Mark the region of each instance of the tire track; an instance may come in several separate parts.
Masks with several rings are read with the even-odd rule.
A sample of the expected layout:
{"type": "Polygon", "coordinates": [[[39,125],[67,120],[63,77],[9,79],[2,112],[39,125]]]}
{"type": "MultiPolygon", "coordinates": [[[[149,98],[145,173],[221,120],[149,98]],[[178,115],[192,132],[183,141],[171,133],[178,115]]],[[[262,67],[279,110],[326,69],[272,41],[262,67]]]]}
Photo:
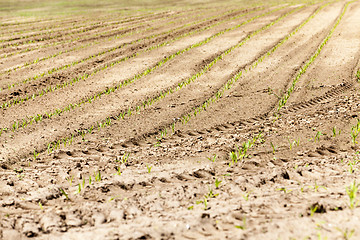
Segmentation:
{"type": "MultiPolygon", "coordinates": [[[[214,102],[220,100],[225,93],[225,91],[229,90],[236,81],[241,77],[242,77],[243,71],[245,72],[254,68],[267,57],[273,53],[293,35],[299,31],[303,27],[313,18],[319,13],[319,11],[328,5],[328,3],[316,9],[306,20],[305,20],[296,27],[287,35],[281,40],[268,49],[258,56],[247,65],[246,66],[242,66],[234,72],[236,72],[230,78],[230,80],[226,80],[224,84],[221,85],[220,89],[215,89],[214,91],[216,94],[207,99],[186,113],[177,118],[179,120],[176,120],[166,126],[158,127],[162,130],[156,130],[152,133],[146,135],[145,139],[152,138],[157,135],[160,135],[160,137],[158,141],[162,141],[161,140],[164,135],[164,132],[170,132],[175,133],[175,126],[178,124],[182,125],[187,123],[192,117],[196,117],[202,110],[206,110],[206,108],[214,102]]],[[[251,120],[264,119],[269,113],[266,112],[255,118],[251,120]]],[[[251,84],[249,81],[245,84],[251,84]]],[[[269,112],[273,109],[270,107],[269,112]]],[[[135,140],[130,140],[133,142],[135,140]]],[[[143,137],[138,138],[142,139],[143,137]]]]}
{"type": "MultiPolygon", "coordinates": [[[[263,114],[252,118],[235,121],[217,125],[212,127],[196,131],[190,130],[186,132],[176,132],[171,136],[163,140],[164,143],[169,141],[173,141],[177,142],[181,139],[188,137],[197,137],[208,134],[213,135],[217,133],[231,133],[237,130],[241,130],[244,132],[258,131],[256,126],[263,125],[272,125],[274,118],[268,114],[263,114]]],[[[291,114],[295,113],[300,110],[304,110],[308,108],[314,108],[314,106],[319,104],[331,102],[335,98],[345,93],[349,90],[351,90],[355,83],[356,79],[352,79],[352,81],[341,83],[331,89],[321,96],[316,97],[308,101],[303,102],[294,104],[290,106],[284,110],[283,114],[291,114]]],[[[147,146],[152,145],[157,142],[147,142],[140,138],[134,138],[121,145],[121,147],[126,148],[130,148],[136,146],[147,146]]],[[[158,133],[158,131],[148,135],[144,137],[146,139],[151,138],[158,133]]],[[[329,149],[329,152],[336,154],[336,150],[329,149]]],[[[347,6],[345,5],[342,12],[345,12],[347,6]]],[[[314,151],[321,155],[323,154],[318,151],[314,151]]],[[[336,23],[333,25],[336,26],[336,23]]]]}
{"type": "MultiPolygon", "coordinates": [[[[282,15],[273,22],[260,29],[246,38],[248,40],[251,36],[255,35],[264,30],[267,29],[272,26],[275,22],[279,21],[295,11],[303,7],[304,6],[293,9],[292,11],[288,11],[287,13],[282,15]]],[[[210,65],[206,66],[204,71],[200,74],[194,75],[196,78],[203,74],[207,71],[206,69],[210,68],[219,58],[223,57],[223,55],[219,55],[216,60],[212,61],[214,62],[210,65]]],[[[81,134],[84,134],[85,130],[86,129],[82,130],[80,129],[72,132],[76,132],[70,136],[72,138],[81,134]]],[[[105,125],[106,124],[105,121],[111,122],[111,119],[115,118],[116,117],[111,117],[109,118],[108,118],[103,122],[97,123],[105,125]]],[[[255,17],[254,16],[252,20],[247,20],[245,23],[260,17],[262,15],[255,17]]],[[[244,43],[236,45],[231,49],[233,49],[242,45],[244,43]]],[[[69,142],[70,138],[66,137],[64,141],[69,142]]],[[[48,143],[48,148],[54,148],[50,146],[54,143],[50,143],[49,145],[48,143]]],[[[244,24],[244,23],[234,27],[235,28],[236,28],[244,24]]],[[[227,29],[227,31],[222,31],[225,32],[230,31],[230,29],[227,29]]],[[[276,9],[271,12],[279,11],[276,9]]],[[[63,140],[58,140],[61,142],[63,141],[63,140]]],[[[230,49],[227,53],[231,51],[230,49]]],[[[94,129],[92,128],[97,127],[95,126],[91,128],[94,129]]],[[[161,99],[162,97],[158,98],[161,99]]],[[[186,83],[182,84],[183,85],[186,83]]]]}

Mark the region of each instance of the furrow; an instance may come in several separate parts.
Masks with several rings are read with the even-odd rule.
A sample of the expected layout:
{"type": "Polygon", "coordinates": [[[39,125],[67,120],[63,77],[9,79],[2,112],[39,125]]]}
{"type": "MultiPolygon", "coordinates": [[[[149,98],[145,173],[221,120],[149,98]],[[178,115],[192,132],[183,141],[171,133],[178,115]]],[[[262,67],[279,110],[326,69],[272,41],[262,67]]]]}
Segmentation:
{"type": "MultiPolygon", "coordinates": [[[[229,21],[230,19],[226,19],[216,23],[199,29],[192,30],[191,32],[186,32],[170,40],[160,43],[159,44],[134,53],[126,56],[117,61],[106,64],[105,63],[103,67],[97,68],[91,72],[86,72],[77,77],[74,78],[69,81],[42,89],[36,93],[15,99],[7,102],[3,102],[0,106],[0,108],[5,109],[27,101],[43,95],[56,90],[66,87],[75,83],[81,80],[85,80],[95,74],[110,67],[112,67],[131,58],[138,56],[143,53],[151,51],[167,45],[174,42],[186,37],[208,30],[225,22],[229,21]]],[[[69,68],[77,64],[116,50],[121,49],[127,44],[123,44],[117,47],[107,50],[95,55],[93,55],[81,61],[77,61],[67,65],[63,66],[60,68],[56,68],[48,71],[48,74],[51,74],[60,70],[69,68]]],[[[46,71],[45,73],[39,74],[34,77],[26,79],[22,82],[25,83],[34,80],[46,75],[46,71]]],[[[235,19],[250,14],[246,13],[241,15],[237,15],[231,19],[235,19]]],[[[146,45],[141,45],[136,48],[135,47],[133,51],[146,47],[146,45]]],[[[136,40],[129,43],[128,45],[135,43],[140,40],[136,40]]],[[[264,14],[256,16],[252,19],[255,19],[260,17],[264,14]]],[[[11,84],[13,85],[8,86],[8,89],[15,86],[15,84],[11,84]]],[[[222,32],[230,31],[232,29],[228,29],[222,32]]],[[[115,54],[114,53],[115,57],[119,54],[115,54]]],[[[182,51],[181,49],[177,55],[182,51]]],[[[22,83],[18,83],[19,86],[22,83]]]]}

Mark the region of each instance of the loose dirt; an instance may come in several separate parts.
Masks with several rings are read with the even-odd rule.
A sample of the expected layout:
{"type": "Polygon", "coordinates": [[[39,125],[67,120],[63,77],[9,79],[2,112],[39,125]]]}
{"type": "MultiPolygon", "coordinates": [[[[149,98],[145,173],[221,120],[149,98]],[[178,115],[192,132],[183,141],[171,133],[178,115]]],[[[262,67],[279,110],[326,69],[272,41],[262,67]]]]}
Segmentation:
{"type": "Polygon", "coordinates": [[[360,217],[357,194],[359,185],[360,160],[358,138],[360,131],[359,103],[360,59],[360,1],[278,2],[259,2],[253,3],[185,3],[182,7],[160,4],[158,8],[142,8],[133,5],[110,11],[107,4],[97,10],[90,5],[83,8],[97,14],[99,18],[55,15],[50,18],[44,16],[24,17],[8,14],[1,17],[0,48],[0,239],[318,239],[360,239],[360,232],[357,227],[360,217]]]}

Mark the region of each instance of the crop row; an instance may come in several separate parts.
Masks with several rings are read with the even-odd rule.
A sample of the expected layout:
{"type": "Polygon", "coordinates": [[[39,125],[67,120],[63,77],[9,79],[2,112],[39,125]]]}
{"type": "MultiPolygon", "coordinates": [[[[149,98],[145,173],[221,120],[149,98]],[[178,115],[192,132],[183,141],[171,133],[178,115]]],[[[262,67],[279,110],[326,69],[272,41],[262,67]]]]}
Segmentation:
{"type": "MultiPolygon", "coordinates": [[[[240,27],[264,15],[272,14],[271,13],[283,8],[282,6],[281,8],[277,9],[271,11],[258,16],[254,17],[235,26],[221,31],[214,35],[204,40],[192,45],[169,56],[165,58],[154,66],[145,70],[145,71],[116,85],[101,92],[99,92],[88,98],[84,99],[77,103],[71,104],[61,109],[57,109],[50,113],[40,114],[35,114],[34,116],[28,117],[19,121],[14,121],[11,127],[5,128],[0,129],[0,135],[4,132],[10,130],[14,131],[21,127],[22,128],[37,122],[42,121],[45,117],[50,118],[56,115],[59,115],[63,112],[70,111],[76,108],[81,106],[86,103],[91,103],[105,94],[109,94],[149,74],[170,60],[181,54],[186,52],[192,49],[203,45],[207,43],[217,37],[225,33],[240,27]]],[[[71,82],[66,85],[57,85],[58,88],[62,88],[66,86],[71,85],[77,81],[84,80],[97,72],[93,72],[92,74],[85,74],[80,78],[76,78],[71,82]]],[[[49,87],[40,91],[40,96],[52,91],[57,90],[51,87],[49,87]]],[[[105,65],[104,70],[107,66],[111,67],[120,62],[124,61],[129,58],[126,57],[116,62],[112,63],[114,65],[105,65]]],[[[22,102],[36,98],[34,97],[23,99],[22,102]]],[[[134,53],[132,57],[137,55],[140,53],[134,53]]],[[[102,69],[98,69],[99,72],[102,69]]]]}
{"type": "MultiPolygon", "coordinates": [[[[113,120],[118,120],[123,119],[127,116],[131,116],[135,112],[140,112],[141,108],[145,108],[160,100],[164,98],[168,95],[178,91],[203,75],[212,68],[214,64],[235,49],[241,46],[247,41],[252,37],[265,30],[272,26],[274,24],[287,16],[302,7],[299,7],[281,16],[269,24],[268,24],[255,32],[250,34],[242,41],[221,54],[215,58],[212,62],[208,64],[200,71],[192,76],[186,80],[178,84],[174,87],[167,90],[163,90],[158,96],[148,99],[144,101],[140,104],[121,113],[113,117],[109,117],[104,120],[97,123],[84,130],[80,129],[75,131],[76,133],[68,137],[63,138],[59,140],[51,142],[47,145],[49,153],[58,148],[62,144],[67,145],[75,136],[80,136],[84,139],[85,135],[92,132],[96,128],[100,128],[111,125],[113,120]]],[[[272,11],[279,10],[277,9],[272,11]]],[[[251,20],[245,21],[247,22],[251,20]]]]}
{"type": "MultiPolygon", "coordinates": [[[[56,32],[60,32],[69,31],[75,30],[79,28],[91,26],[101,25],[101,27],[106,27],[134,21],[140,20],[143,18],[126,17],[122,17],[124,18],[118,19],[115,21],[109,22],[105,24],[102,19],[102,21],[96,18],[96,22],[92,22],[92,20],[81,21],[79,26],[78,24],[77,26],[77,22],[73,22],[71,27],[68,27],[64,28],[64,22],[62,21],[58,25],[54,25],[43,27],[36,29],[26,29],[27,31],[12,32],[0,34],[0,36],[8,35],[12,35],[13,37],[6,39],[0,40],[0,44],[2,42],[8,42],[10,41],[24,39],[37,36],[49,34],[56,32]],[[17,35],[23,34],[27,32],[31,32],[32,34],[21,36],[15,36],[17,35]],[[60,29],[55,29],[58,28],[60,29]]],[[[150,14],[146,14],[143,16],[150,17],[154,16],[156,15],[150,14]]],[[[109,17],[107,17],[106,20],[109,21],[109,17]]],[[[187,14],[185,13],[187,12],[183,13],[181,14],[187,14]]]]}
{"type": "Polygon", "coordinates": [[[347,3],[346,4],[342,12],[338,18],[336,22],[328,34],[323,40],[321,44],[320,44],[315,52],[306,63],[302,66],[300,70],[296,76],[293,80],[291,86],[287,91],[281,98],[278,103],[278,105],[276,113],[275,113],[277,117],[279,117],[281,108],[283,108],[290,97],[292,92],[294,91],[296,83],[298,82],[301,77],[306,71],[308,68],[314,61],[318,56],[333,34],[333,33],[340,22],[345,13],[348,6],[350,4],[355,1],[351,1],[347,3]]]}
{"type": "MultiPolygon", "coordinates": [[[[94,27],[103,24],[102,22],[96,22],[92,23],[87,23],[70,27],[57,29],[58,30],[54,30],[54,28],[63,26],[63,24],[49,28],[50,30],[44,32],[40,32],[34,33],[27,35],[17,36],[15,36],[20,34],[21,33],[16,34],[12,34],[12,37],[5,39],[0,40],[0,43],[10,42],[24,39],[23,40],[34,37],[45,35],[48,35],[42,39],[24,42],[19,42],[15,44],[11,45],[12,44],[4,45],[0,46],[0,48],[6,48],[12,46],[18,46],[21,44],[26,44],[31,43],[37,41],[43,41],[52,39],[58,37],[53,35],[51,39],[49,35],[53,33],[59,33],[76,30],[77,29],[87,27],[85,28],[89,28],[89,30],[93,29],[94,27]]],[[[71,32],[67,34],[72,34],[71,32]]]]}
{"type": "MultiPolygon", "coordinates": [[[[145,32],[154,29],[154,27],[150,27],[143,30],[139,30],[135,31],[136,29],[142,25],[146,24],[146,22],[143,22],[136,26],[133,26],[134,29],[129,32],[127,32],[113,36],[111,36],[106,39],[104,39],[100,41],[93,41],[89,43],[66,50],[61,51],[54,54],[52,54],[42,58],[38,58],[34,60],[15,67],[7,70],[1,74],[7,73],[18,70],[24,67],[27,67],[33,64],[56,57],[60,55],[78,50],[87,48],[88,47],[96,45],[106,41],[111,41],[135,34],[145,32]]],[[[200,22],[208,20],[212,18],[206,18],[201,20],[186,24],[174,29],[172,29],[169,31],[163,32],[158,34],[157,36],[175,31],[190,25],[200,23],[200,22]]],[[[98,33],[88,38],[101,37],[106,37],[104,36],[108,33],[98,33]]],[[[155,26],[158,28],[164,27],[164,26],[173,24],[176,21],[169,21],[164,24],[159,26],[159,25],[155,26]]],[[[125,27],[121,29],[117,29],[116,31],[125,30],[129,29],[130,27],[127,28],[125,27]]],[[[221,14],[216,17],[223,15],[221,14]]],[[[199,16],[194,16],[197,17],[199,16]]],[[[146,38],[149,39],[151,38],[146,38]]]]}
{"type": "MultiPolygon", "coordinates": [[[[84,40],[93,38],[97,36],[100,36],[104,33],[102,32],[99,33],[89,37],[88,35],[78,36],[74,38],[69,39],[65,39],[60,41],[51,42],[47,44],[30,47],[17,51],[7,53],[2,55],[0,58],[5,58],[19,54],[28,52],[33,51],[38,49],[42,49],[58,45],[72,43],[72,42],[84,40]]],[[[0,48],[3,48],[23,46],[25,47],[25,45],[34,43],[41,42],[53,39],[56,39],[60,37],[76,35],[89,32],[90,31],[95,30],[93,29],[98,30],[98,26],[95,25],[65,34],[59,34],[51,36],[43,37],[44,38],[34,39],[30,40],[21,42],[11,43],[4,45],[0,46],[0,48]]],[[[125,27],[118,29],[113,30],[113,32],[131,29],[131,25],[130,27],[125,27]]],[[[104,25],[100,25],[100,29],[101,28],[107,27],[104,25]]],[[[140,26],[146,23],[145,22],[141,22],[139,25],[140,26]]]]}
{"type": "MultiPolygon", "coordinates": [[[[276,117],[274,121],[276,121],[280,116],[279,112],[281,108],[285,105],[287,100],[289,99],[290,95],[294,90],[294,82],[296,83],[304,72],[316,58],[320,53],[323,48],[326,44],[332,35],[334,31],[340,22],[345,13],[348,6],[350,4],[355,1],[351,1],[347,3],[346,3],[340,15],[334,25],[329,32],[315,52],[305,64],[301,69],[297,76],[294,79],[292,85],[289,89],[287,93],[279,100],[279,104],[275,114],[276,117]],[[285,101],[283,100],[286,99],[285,101]]],[[[236,154],[236,151],[232,151],[231,153],[230,151],[230,157],[234,154],[236,154]]],[[[249,142],[251,142],[255,140],[256,134],[255,137],[251,140],[250,138],[249,142]]],[[[353,132],[355,128],[353,126],[352,131],[352,138],[353,136],[353,132]]],[[[335,128],[334,127],[333,132],[335,132],[335,128]]],[[[353,142],[355,142],[354,138],[353,137],[353,142]]],[[[258,133],[262,135],[262,132],[258,133]]],[[[322,133],[318,132],[317,135],[320,133],[320,134],[322,133]]]]}
{"type": "MultiPolygon", "coordinates": [[[[81,20],[74,20],[74,16],[68,19],[52,19],[55,21],[49,24],[51,25],[39,27],[39,24],[43,24],[36,21],[37,25],[31,25],[23,29],[20,29],[12,27],[10,28],[14,31],[3,32],[0,36],[9,35],[16,35],[28,32],[32,32],[41,31],[52,29],[60,27],[63,27],[66,22],[71,21],[67,24],[72,24],[74,28],[79,23],[81,24],[86,23],[87,25],[86,26],[94,24],[94,20],[92,17],[85,19],[82,16],[81,20]],[[57,25],[54,25],[56,22],[61,22],[57,25]]],[[[141,15],[129,15],[118,13],[111,15],[107,14],[104,16],[99,16],[96,18],[96,22],[100,22],[109,21],[109,19],[116,19],[120,23],[126,23],[136,21],[141,21],[146,20],[147,17],[152,17],[166,13],[171,13],[165,11],[164,12],[154,13],[153,12],[140,14],[141,15]],[[120,15],[120,20],[119,18],[120,15]]],[[[34,22],[28,22],[30,24],[34,22]]],[[[48,24],[47,22],[43,25],[48,24]]]]}
{"type": "MultiPolygon", "coordinates": [[[[85,41],[86,39],[90,39],[94,38],[98,36],[102,36],[104,33],[105,32],[101,32],[90,36],[86,35],[77,37],[72,39],[65,40],[54,42],[48,44],[31,47],[17,51],[4,54],[0,56],[0,60],[1,58],[5,58],[19,54],[28,52],[40,49],[49,48],[47,47],[57,46],[61,44],[66,44],[71,43],[77,41],[85,41]]],[[[129,27],[125,27],[118,29],[113,30],[112,32],[114,32],[113,34],[118,31],[124,30],[131,29],[131,26],[127,26],[129,27]]],[[[139,27],[142,25],[146,24],[145,20],[144,22],[140,22],[137,27],[139,27]]],[[[84,30],[80,30],[80,33],[84,33],[86,31],[84,30]]],[[[68,35],[72,35],[74,34],[70,34],[68,35]]],[[[89,31],[91,30],[90,28],[89,31]]]]}
{"type": "MultiPolygon", "coordinates": [[[[68,86],[80,80],[84,80],[102,70],[104,70],[117,64],[125,61],[141,54],[158,48],[166,45],[193,34],[200,32],[198,29],[191,32],[188,32],[177,37],[173,39],[154,46],[123,58],[110,64],[106,64],[103,68],[97,69],[90,74],[86,73],[74,78],[68,82],[63,83],[52,87],[52,86],[47,87],[34,94],[25,96],[26,97],[20,97],[14,100],[9,101],[2,104],[0,108],[5,109],[21,103],[25,102],[30,99],[33,99],[39,96],[43,96],[49,92],[57,90],[68,86]]],[[[68,68],[79,63],[81,63],[77,61],[72,64],[70,64],[57,68],[52,69],[48,71],[48,74],[64,69],[68,68]]],[[[23,83],[42,77],[47,73],[45,72],[34,77],[26,79],[23,83]]],[[[217,23],[207,27],[200,29],[202,32],[213,27],[220,24],[218,21],[217,23]]],[[[97,56],[99,55],[94,55],[82,60],[82,62],[97,56]]],[[[100,54],[106,53],[110,51],[116,50],[117,47],[109,50],[104,51],[100,54]]],[[[16,84],[19,85],[19,83],[15,83],[8,86],[9,89],[15,86],[16,84]]],[[[237,18],[249,14],[247,13],[236,17],[237,18]]],[[[255,19],[262,16],[263,14],[252,18],[255,19]]],[[[240,24],[236,26],[235,25],[234,29],[242,25],[240,24]]],[[[225,31],[233,30],[229,28],[225,31]]],[[[121,45],[120,47],[125,46],[121,45]]],[[[270,13],[274,11],[268,12],[270,13]]]]}
{"type": "Polygon", "coordinates": [[[162,138],[166,136],[168,132],[175,133],[176,125],[179,124],[185,124],[193,117],[198,116],[202,111],[207,109],[210,105],[218,101],[224,95],[226,91],[231,89],[234,84],[242,77],[243,73],[251,70],[257,67],[259,63],[261,63],[264,59],[268,57],[273,53],[291,37],[295,34],[320,12],[319,11],[331,3],[327,3],[318,8],[315,12],[281,40],[273,47],[264,54],[255,60],[253,63],[234,74],[232,78],[231,78],[211,97],[198,106],[193,109],[188,113],[185,114],[178,118],[180,120],[176,120],[168,127],[164,127],[160,132],[157,137],[158,142],[160,142],[162,138]]]}
{"type": "MultiPolygon", "coordinates": [[[[91,39],[98,36],[103,36],[107,34],[113,34],[119,31],[126,29],[133,29],[137,27],[130,27],[132,26],[113,29],[107,32],[101,31],[101,29],[105,28],[110,26],[117,25],[128,22],[130,20],[125,20],[121,21],[118,21],[106,24],[99,22],[91,24],[87,24],[71,28],[68,30],[72,30],[72,32],[64,33],[66,29],[59,31],[62,34],[50,35],[38,39],[34,39],[26,41],[18,42],[11,44],[11,43],[4,45],[0,46],[0,49],[9,47],[18,46],[23,46],[27,44],[55,39],[61,37],[76,35],[82,33],[86,33],[93,30],[99,30],[100,33],[95,34],[91,36],[86,35],[68,40],[64,40],[50,44],[46,45],[46,47],[52,46],[55,44],[57,45],[65,43],[70,43],[75,41],[79,41],[85,39],[91,39]],[[82,27],[86,27],[75,31],[74,30],[82,27]]],[[[145,24],[149,21],[153,21],[162,19],[170,17],[166,14],[161,14],[165,16],[151,20],[152,19],[147,19],[147,21],[141,21],[138,27],[145,24]]],[[[185,13],[181,13],[179,14],[172,14],[171,17],[175,18],[185,13]]],[[[42,33],[38,33],[33,36],[39,35],[43,35],[42,33]]],[[[24,39],[28,38],[24,36],[24,39]]],[[[19,40],[17,36],[16,40],[19,40]]],[[[27,36],[31,37],[30,35],[27,36]]],[[[45,47],[40,47],[43,48],[45,47]]]]}

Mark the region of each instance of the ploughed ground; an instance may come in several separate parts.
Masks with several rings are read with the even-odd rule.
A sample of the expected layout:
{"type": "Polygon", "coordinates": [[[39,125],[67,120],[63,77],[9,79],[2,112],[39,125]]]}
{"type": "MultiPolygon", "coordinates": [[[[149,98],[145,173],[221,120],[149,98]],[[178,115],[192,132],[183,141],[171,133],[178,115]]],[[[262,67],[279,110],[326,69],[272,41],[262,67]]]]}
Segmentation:
{"type": "Polygon", "coordinates": [[[0,239],[323,239],[360,239],[358,197],[360,162],[359,142],[360,124],[359,82],[360,78],[360,1],[278,1],[185,3],[174,8],[171,3],[139,7],[117,5],[110,2],[95,9],[93,3],[80,7],[85,11],[78,14],[23,15],[14,7],[1,17],[0,44],[0,239]],[[96,14],[96,19],[87,15],[86,11],[96,14]]]}

